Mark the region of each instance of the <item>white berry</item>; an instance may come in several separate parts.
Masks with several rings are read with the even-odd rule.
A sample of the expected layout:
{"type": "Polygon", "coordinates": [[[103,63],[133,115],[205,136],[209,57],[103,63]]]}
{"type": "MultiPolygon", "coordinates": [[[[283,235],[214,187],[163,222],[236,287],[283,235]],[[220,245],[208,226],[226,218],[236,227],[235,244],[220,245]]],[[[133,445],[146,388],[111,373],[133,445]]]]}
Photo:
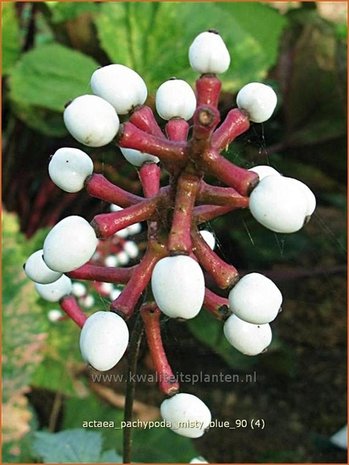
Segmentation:
{"type": "Polygon", "coordinates": [[[127,227],[127,230],[129,235],[133,235],[137,234],[142,231],[142,227],[141,223],[136,223],[127,227]]]}
{"type": "Polygon", "coordinates": [[[226,321],[224,325],[224,334],[230,344],[239,351],[246,355],[253,356],[262,352],[270,345],[272,338],[272,334],[270,326],[268,323],[259,325],[252,324],[242,320],[233,314],[226,321]]]}
{"type": "Polygon", "coordinates": [[[260,181],[267,176],[274,175],[281,175],[277,170],[270,166],[266,165],[258,165],[260,166],[256,166],[249,169],[249,171],[252,171],[258,174],[259,178],[260,181]]]}
{"type": "Polygon", "coordinates": [[[151,284],[154,297],[161,311],[169,317],[189,319],[195,317],[199,312],[202,306],[205,292],[205,284],[202,270],[196,261],[188,256],[178,255],[179,256],[167,257],[160,260],[156,265],[152,274],[151,284]]]}
{"type": "Polygon", "coordinates": [[[65,109],[63,117],[65,125],[72,136],[77,140],[87,146],[94,147],[101,147],[111,142],[116,135],[119,129],[119,118],[113,106],[105,100],[95,95],[84,95],[74,99],[65,109]]]}
{"type": "Polygon", "coordinates": [[[202,456],[197,456],[199,457],[193,457],[195,458],[191,459],[189,463],[192,464],[208,463],[210,463],[206,461],[202,456]]]}
{"type": "Polygon", "coordinates": [[[138,167],[143,165],[146,162],[158,163],[159,162],[159,158],[153,155],[139,151],[139,150],[124,148],[120,147],[121,152],[127,161],[133,165],[138,167]]]}
{"type": "Polygon", "coordinates": [[[110,267],[114,267],[118,266],[118,260],[115,255],[109,255],[105,258],[104,262],[105,266],[110,267]]]}
{"type": "Polygon", "coordinates": [[[49,268],[46,264],[43,259],[43,251],[42,249],[33,253],[27,260],[24,266],[24,270],[28,278],[37,283],[46,284],[54,282],[62,276],[61,272],[54,271],[49,268]]]}
{"type": "Polygon", "coordinates": [[[70,279],[66,275],[62,275],[59,279],[52,283],[48,284],[43,284],[35,283],[35,287],[40,296],[44,299],[51,302],[57,302],[63,297],[70,294],[72,290],[72,283],[70,279]]]}
{"type": "Polygon", "coordinates": [[[192,43],[189,49],[189,61],[192,68],[195,71],[203,74],[208,73],[212,73],[216,74],[225,72],[229,68],[230,62],[230,54],[224,42],[219,34],[214,31],[207,31],[199,34],[192,43]]]}
{"type": "Polygon", "coordinates": [[[248,114],[250,120],[257,123],[261,123],[266,121],[270,118],[274,111],[277,103],[277,97],[274,91],[270,86],[257,82],[253,82],[244,86],[239,92],[237,96],[237,104],[239,108],[245,110],[248,114]]]}
{"type": "Polygon", "coordinates": [[[215,238],[214,234],[207,230],[202,230],[201,229],[200,234],[204,240],[209,246],[212,250],[214,250],[216,241],[215,242],[215,238]]]}
{"type": "Polygon", "coordinates": [[[163,401],[160,407],[161,415],[166,422],[170,424],[170,428],[176,433],[182,436],[193,438],[201,437],[209,427],[211,420],[211,413],[207,406],[197,397],[191,394],[183,393],[178,393],[172,397],[163,401]]]}
{"type": "Polygon", "coordinates": [[[121,265],[125,265],[129,263],[130,258],[126,251],[120,251],[116,256],[117,260],[120,266],[121,265]]]}
{"type": "Polygon", "coordinates": [[[139,253],[139,249],[137,244],[133,241],[126,241],[124,244],[124,250],[131,259],[133,259],[137,257],[139,253]]]}
{"type": "Polygon", "coordinates": [[[288,178],[288,179],[300,188],[303,192],[306,199],[306,205],[307,203],[306,212],[306,216],[309,217],[312,215],[316,207],[316,200],[315,196],[308,186],[302,182],[296,179],[292,178],[288,178]]]}
{"type": "Polygon", "coordinates": [[[165,120],[169,120],[176,117],[188,120],[192,117],[196,108],[196,99],[194,91],[188,83],[183,80],[177,79],[170,79],[162,84],[158,89],[156,93],[156,97],[155,101],[157,113],[165,120]]]}
{"type": "Polygon", "coordinates": [[[249,203],[249,208],[252,214],[257,221],[272,231],[282,233],[290,233],[295,232],[302,228],[309,211],[309,199],[305,192],[304,188],[297,183],[295,183],[293,179],[278,175],[270,175],[261,180],[251,193],[249,203]]]}
{"type": "Polygon", "coordinates": [[[264,324],[273,321],[276,317],[280,309],[282,302],[282,294],[275,284],[270,279],[259,273],[250,273],[241,278],[238,282],[232,289],[229,294],[229,304],[231,311],[241,319],[250,323],[257,324],[264,324]]]}
{"type": "Polygon", "coordinates": [[[100,68],[95,71],[91,78],[91,86],[93,93],[109,102],[115,109],[117,113],[123,115],[128,113],[134,107],[138,105],[142,105],[145,101],[147,97],[147,90],[145,82],[137,72],[121,64],[112,64],[100,68]]]}
{"type": "Polygon", "coordinates": [[[94,230],[88,222],[83,218],[79,216],[69,216],[57,223],[48,234],[44,242],[43,250],[45,263],[52,269],[56,271],[67,272],[77,269],[88,261],[93,255],[96,249],[98,241],[94,230]]]}
{"type": "Polygon", "coordinates": [[[90,316],[86,321],[81,331],[80,340],[80,349],[83,357],[91,366],[100,371],[105,371],[110,369],[116,365],[125,353],[129,339],[129,330],[124,320],[118,315],[112,312],[102,311],[98,311],[90,316]]]}
{"type": "Polygon", "coordinates": [[[51,309],[53,310],[49,310],[47,316],[49,321],[53,322],[54,323],[58,321],[62,318],[63,314],[62,311],[61,311],[57,309],[51,309]]]}
{"type": "Polygon", "coordinates": [[[73,282],[72,287],[72,292],[74,296],[78,298],[82,297],[86,295],[87,290],[85,285],[79,282],[73,282]]]}
{"type": "Polygon", "coordinates": [[[87,177],[91,175],[93,171],[93,163],[90,157],[84,152],[75,148],[64,147],[57,150],[51,159],[48,168],[50,178],[57,186],[66,192],[72,193],[79,192],[84,187],[84,183],[87,177]]]}

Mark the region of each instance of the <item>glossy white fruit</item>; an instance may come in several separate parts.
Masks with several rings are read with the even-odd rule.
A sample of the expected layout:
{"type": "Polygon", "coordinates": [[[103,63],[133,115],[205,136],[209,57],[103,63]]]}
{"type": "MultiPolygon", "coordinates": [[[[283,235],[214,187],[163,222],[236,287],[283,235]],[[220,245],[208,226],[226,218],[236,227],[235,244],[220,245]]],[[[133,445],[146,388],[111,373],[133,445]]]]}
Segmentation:
{"type": "Polygon", "coordinates": [[[156,97],[155,101],[157,113],[164,119],[167,120],[178,117],[188,120],[193,116],[196,108],[196,97],[194,92],[190,85],[183,80],[177,79],[170,79],[162,84],[158,89],[156,93],[156,97]]]}
{"type": "Polygon", "coordinates": [[[91,78],[91,86],[93,93],[109,102],[115,109],[118,114],[127,114],[134,107],[138,105],[142,105],[145,101],[147,97],[147,90],[145,82],[137,72],[121,64],[112,64],[100,68],[95,71],[91,78]]]}
{"type": "Polygon", "coordinates": [[[104,261],[105,266],[110,267],[115,267],[119,265],[118,260],[115,255],[110,255],[106,257],[104,261]]]}
{"type": "Polygon", "coordinates": [[[79,298],[84,296],[85,295],[86,295],[87,290],[85,285],[79,282],[73,282],[72,287],[72,292],[75,297],[79,298]]]}
{"type": "Polygon", "coordinates": [[[98,311],[90,316],[86,321],[81,331],[80,338],[80,348],[82,356],[91,366],[100,371],[105,371],[114,367],[122,357],[126,351],[129,339],[129,330],[124,320],[118,315],[112,312],[106,311],[98,311]]]}
{"type": "Polygon", "coordinates": [[[123,208],[118,205],[114,204],[111,204],[110,207],[110,211],[113,211],[114,212],[123,210],[123,208]]]}
{"type": "Polygon", "coordinates": [[[212,73],[216,74],[225,72],[229,68],[230,62],[230,54],[224,42],[219,34],[213,31],[207,31],[199,34],[192,43],[189,49],[189,61],[193,70],[203,74],[208,73],[212,73]]]}
{"type": "Polygon", "coordinates": [[[53,322],[54,323],[60,320],[63,316],[63,312],[57,309],[51,309],[53,310],[49,310],[47,316],[49,321],[53,322]]]}
{"type": "Polygon", "coordinates": [[[95,300],[93,296],[89,294],[85,296],[84,297],[79,299],[79,303],[83,305],[86,308],[90,308],[95,304],[95,300]]]}
{"type": "Polygon", "coordinates": [[[117,299],[121,293],[122,291],[119,289],[113,289],[113,290],[110,294],[110,299],[113,301],[117,299]]]}
{"type": "Polygon", "coordinates": [[[215,238],[214,234],[207,230],[202,230],[201,229],[200,234],[202,237],[212,250],[214,250],[216,241],[215,242],[215,238]]]}
{"type": "Polygon", "coordinates": [[[211,421],[211,413],[207,406],[197,397],[191,394],[183,393],[178,393],[172,397],[163,401],[160,407],[161,415],[166,422],[171,424],[170,429],[180,435],[191,438],[196,438],[201,437],[209,426],[211,421]]]}
{"type": "Polygon", "coordinates": [[[35,287],[40,296],[44,299],[51,302],[57,302],[63,297],[70,294],[72,290],[72,283],[70,279],[66,275],[62,275],[59,279],[52,283],[48,284],[43,284],[35,283],[35,287]]]}
{"type": "Polygon", "coordinates": [[[277,170],[270,166],[266,165],[258,165],[260,166],[256,166],[249,169],[249,171],[252,171],[258,174],[259,178],[260,181],[267,176],[274,175],[281,175],[277,170]]]}
{"type": "Polygon", "coordinates": [[[191,459],[189,463],[191,464],[208,463],[202,456],[197,456],[199,457],[193,457],[195,458],[191,459]]]}
{"type": "Polygon", "coordinates": [[[114,288],[112,283],[104,282],[105,283],[101,283],[100,288],[99,288],[102,293],[107,295],[111,293],[112,292],[114,288]]]}
{"type": "Polygon", "coordinates": [[[63,117],[67,129],[74,138],[86,146],[95,147],[101,147],[111,142],[116,135],[119,129],[119,118],[113,106],[105,100],[95,95],[84,95],[74,99],[65,109],[63,117]]]}
{"type": "Polygon", "coordinates": [[[268,323],[274,320],[278,314],[282,303],[282,294],[273,281],[261,274],[257,273],[250,273],[241,278],[231,290],[229,294],[229,306],[233,313],[237,315],[241,319],[250,323],[257,324],[263,324],[268,323]]]}
{"type": "Polygon", "coordinates": [[[84,187],[84,183],[87,177],[91,175],[93,171],[93,163],[90,157],[84,152],[75,148],[64,147],[57,150],[52,157],[48,166],[49,175],[52,181],[60,188],[66,192],[72,193],[79,192],[84,187]]]}
{"type": "Polygon", "coordinates": [[[154,297],[158,306],[163,313],[172,318],[180,318],[189,319],[195,317],[199,312],[203,304],[205,289],[205,284],[202,270],[196,261],[188,256],[178,255],[179,256],[166,257],[160,260],[156,265],[152,274],[151,284],[154,297]]]}
{"type": "Polygon", "coordinates": [[[274,91],[270,86],[257,82],[253,82],[244,86],[239,92],[237,96],[237,104],[239,108],[245,110],[248,114],[250,120],[257,123],[261,123],[266,121],[270,118],[274,111],[277,103],[277,97],[274,91]]]}
{"type": "Polygon", "coordinates": [[[139,253],[139,249],[137,244],[133,241],[126,241],[124,244],[124,250],[131,259],[133,259],[137,257],[139,253]]]}
{"type": "Polygon", "coordinates": [[[300,188],[303,192],[306,199],[307,206],[306,211],[306,216],[309,217],[312,215],[316,207],[316,200],[315,196],[308,186],[302,182],[296,179],[292,178],[287,178],[300,188]]]}
{"type": "Polygon", "coordinates": [[[142,227],[141,223],[136,223],[127,227],[127,230],[129,235],[133,235],[137,234],[142,231],[142,227]]]}
{"type": "Polygon", "coordinates": [[[35,252],[31,255],[29,257],[24,265],[24,270],[27,277],[33,281],[38,283],[45,284],[51,283],[57,280],[62,276],[61,272],[54,271],[49,268],[46,264],[43,259],[43,251],[42,249],[35,252]]]}
{"type": "Polygon", "coordinates": [[[137,150],[125,148],[120,147],[120,150],[123,155],[128,162],[135,166],[140,167],[146,162],[158,163],[159,162],[159,158],[150,154],[141,152],[137,150]]]}
{"type": "Polygon", "coordinates": [[[78,268],[87,262],[93,255],[96,249],[98,241],[94,230],[88,222],[82,217],[73,215],[65,218],[55,225],[48,234],[44,242],[43,250],[45,263],[52,269],[56,271],[68,272],[78,268]]]}
{"type": "Polygon", "coordinates": [[[255,325],[242,320],[233,314],[228,318],[224,324],[224,334],[230,344],[239,351],[246,355],[253,356],[262,352],[270,345],[272,338],[272,332],[269,324],[255,325]]]}
{"type": "Polygon", "coordinates": [[[249,208],[252,214],[257,221],[272,231],[282,233],[290,233],[295,232],[302,228],[309,211],[309,200],[303,187],[296,183],[294,179],[278,175],[272,175],[266,177],[259,182],[250,195],[249,208]]]}

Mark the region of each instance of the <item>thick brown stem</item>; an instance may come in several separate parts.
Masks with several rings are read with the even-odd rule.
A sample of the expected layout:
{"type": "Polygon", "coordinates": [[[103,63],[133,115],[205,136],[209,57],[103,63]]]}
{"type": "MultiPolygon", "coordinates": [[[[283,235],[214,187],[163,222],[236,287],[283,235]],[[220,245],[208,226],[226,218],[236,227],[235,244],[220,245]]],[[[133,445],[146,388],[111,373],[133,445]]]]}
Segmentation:
{"type": "Polygon", "coordinates": [[[239,275],[235,267],[224,262],[209,246],[204,240],[197,229],[193,229],[192,231],[193,251],[199,262],[207,272],[211,275],[218,287],[225,289],[230,288],[237,280],[239,275]]]}
{"type": "Polygon", "coordinates": [[[160,326],[160,320],[161,312],[157,307],[155,303],[148,303],[141,307],[141,315],[143,319],[147,342],[154,365],[158,380],[160,389],[165,395],[170,396],[175,395],[179,390],[179,384],[175,377],[167,359],[162,340],[160,326]]]}
{"type": "Polygon", "coordinates": [[[192,161],[201,160],[204,153],[209,148],[211,136],[220,119],[220,115],[218,111],[215,107],[208,105],[202,105],[196,108],[193,118],[193,134],[189,144],[189,156],[192,161]]]}
{"type": "Polygon", "coordinates": [[[93,281],[114,283],[115,284],[125,284],[127,283],[136,267],[136,266],[128,268],[118,268],[95,265],[90,264],[86,264],[75,270],[66,274],[72,279],[87,280],[93,281]]]}
{"type": "Polygon", "coordinates": [[[108,181],[102,174],[98,174],[94,173],[85,181],[85,186],[88,193],[92,196],[110,203],[116,204],[122,207],[127,207],[138,203],[144,199],[142,197],[132,194],[108,181]]]}
{"type": "Polygon", "coordinates": [[[62,298],[59,302],[61,309],[66,313],[68,317],[74,321],[81,329],[87,319],[87,317],[82,310],[77,302],[76,298],[73,296],[69,295],[62,298]]]}
{"type": "Polygon", "coordinates": [[[215,149],[219,152],[224,149],[237,137],[241,134],[245,132],[249,129],[250,123],[247,114],[243,111],[236,108],[231,110],[230,110],[222,124],[217,128],[212,137],[212,144],[215,149]]]}

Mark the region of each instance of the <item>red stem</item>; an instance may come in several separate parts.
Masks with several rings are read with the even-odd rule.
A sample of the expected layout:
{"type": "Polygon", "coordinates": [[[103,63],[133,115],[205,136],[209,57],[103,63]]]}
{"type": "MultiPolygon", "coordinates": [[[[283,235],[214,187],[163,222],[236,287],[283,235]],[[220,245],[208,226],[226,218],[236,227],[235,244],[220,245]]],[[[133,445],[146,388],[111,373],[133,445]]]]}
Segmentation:
{"type": "Polygon", "coordinates": [[[91,225],[95,230],[97,237],[102,238],[106,238],[111,236],[117,232],[133,224],[150,219],[156,210],[159,200],[158,196],[153,198],[144,200],[135,205],[133,205],[120,211],[96,215],[91,222],[91,225]]]}
{"type": "Polygon", "coordinates": [[[231,206],[232,205],[227,206],[205,205],[195,206],[193,213],[193,222],[197,224],[201,224],[212,220],[220,216],[225,214],[238,208],[239,207],[231,206]]]}
{"type": "Polygon", "coordinates": [[[205,288],[205,294],[203,306],[207,310],[214,315],[217,319],[224,320],[232,313],[229,308],[229,300],[226,298],[218,295],[213,292],[207,288],[205,288]]]}
{"type": "Polygon", "coordinates": [[[118,284],[125,284],[127,283],[136,267],[137,266],[126,268],[118,268],[95,265],[90,264],[86,264],[75,270],[66,274],[72,279],[87,280],[91,281],[108,282],[118,284]]]}
{"type": "Polygon", "coordinates": [[[199,177],[185,173],[182,173],[178,179],[176,196],[171,229],[169,234],[168,245],[168,249],[172,255],[184,253],[189,254],[192,246],[191,239],[191,232],[192,216],[197,192],[199,187],[200,179],[199,177]]]}
{"type": "Polygon", "coordinates": [[[116,204],[122,207],[128,207],[137,203],[144,200],[142,197],[132,194],[108,181],[102,174],[93,173],[85,182],[86,189],[89,194],[93,197],[95,197],[110,203],[116,204]]]}
{"type": "Polygon", "coordinates": [[[227,206],[231,206],[239,208],[247,208],[249,203],[249,198],[240,195],[235,189],[223,187],[215,186],[208,184],[203,181],[201,181],[199,189],[197,196],[197,203],[207,204],[227,206]]]}
{"type": "Polygon", "coordinates": [[[204,171],[214,176],[230,187],[232,187],[238,191],[241,195],[246,196],[249,194],[259,181],[259,177],[256,173],[249,171],[234,164],[222,156],[215,150],[204,151],[201,166],[204,171]]]}
{"type": "Polygon", "coordinates": [[[73,296],[64,296],[59,302],[61,308],[67,315],[70,318],[81,328],[82,328],[84,324],[87,319],[87,317],[82,310],[78,304],[76,298],[73,296]]]}
{"type": "Polygon", "coordinates": [[[150,281],[153,269],[158,261],[168,253],[162,245],[156,249],[153,247],[148,248],[139,264],[132,274],[132,275],[122,292],[111,304],[111,310],[121,315],[126,319],[131,317],[137,304],[138,300],[150,281]]]}
{"type": "Polygon", "coordinates": [[[154,136],[139,129],[130,122],[126,122],[122,126],[119,132],[117,143],[122,147],[134,149],[157,156],[162,162],[172,162],[176,161],[177,164],[183,164],[186,159],[186,144],[182,142],[171,141],[154,136]]]}
{"type": "Polygon", "coordinates": [[[208,149],[212,133],[219,122],[220,118],[220,115],[218,111],[215,107],[208,105],[200,105],[196,110],[193,116],[193,133],[192,138],[189,144],[190,150],[190,158],[195,160],[196,159],[201,159],[205,151],[208,149]]]}
{"type": "Polygon", "coordinates": [[[215,75],[205,74],[200,77],[196,82],[197,106],[205,104],[211,105],[217,108],[221,89],[221,82],[215,75]]]}
{"type": "Polygon", "coordinates": [[[152,109],[150,107],[143,105],[145,106],[140,106],[135,108],[129,119],[130,122],[143,131],[153,135],[160,138],[165,138],[165,137],[154,116],[152,109]]]}
{"type": "Polygon", "coordinates": [[[144,194],[147,198],[155,196],[159,192],[160,184],[161,169],[157,164],[153,163],[144,163],[139,170],[139,176],[143,189],[144,194]]]}
{"type": "Polygon", "coordinates": [[[236,137],[245,132],[249,129],[250,123],[247,114],[243,111],[236,108],[229,111],[225,119],[221,125],[217,128],[212,137],[212,144],[215,149],[219,152],[227,147],[236,137]]]}
{"type": "Polygon", "coordinates": [[[230,288],[237,280],[239,275],[236,268],[222,260],[209,246],[204,240],[197,229],[192,231],[193,251],[199,262],[207,272],[211,275],[218,287],[223,289],[230,288]]]}
{"type": "Polygon", "coordinates": [[[162,340],[160,328],[160,320],[161,312],[157,307],[155,303],[146,303],[140,310],[144,325],[148,345],[155,369],[159,382],[159,389],[166,395],[171,396],[175,394],[179,391],[179,384],[175,377],[167,359],[162,340]]]}
{"type": "Polygon", "coordinates": [[[181,118],[173,118],[167,122],[165,129],[168,139],[172,141],[179,141],[179,142],[187,140],[188,136],[189,129],[190,127],[187,121],[181,118]]]}

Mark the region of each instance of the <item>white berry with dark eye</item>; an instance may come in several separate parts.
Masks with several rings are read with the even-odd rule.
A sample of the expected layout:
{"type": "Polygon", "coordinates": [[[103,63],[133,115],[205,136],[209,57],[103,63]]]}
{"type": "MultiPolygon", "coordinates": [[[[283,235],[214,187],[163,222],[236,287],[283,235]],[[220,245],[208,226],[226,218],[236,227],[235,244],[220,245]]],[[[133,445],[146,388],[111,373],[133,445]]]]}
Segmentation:
{"type": "Polygon", "coordinates": [[[52,269],[56,271],[68,272],[78,268],[87,262],[93,255],[96,249],[98,240],[94,230],[88,222],[83,218],[79,216],[69,216],[57,223],[48,234],[44,242],[43,250],[45,263],[52,269]]]}
{"type": "Polygon", "coordinates": [[[216,74],[223,73],[229,68],[230,62],[230,54],[224,42],[219,34],[215,31],[207,31],[199,34],[192,43],[189,49],[189,61],[193,70],[203,74],[211,73],[216,74]]]}
{"type": "Polygon", "coordinates": [[[233,313],[237,315],[241,319],[250,323],[257,324],[263,324],[268,323],[274,320],[278,314],[282,303],[282,294],[275,284],[270,279],[259,273],[250,273],[241,278],[238,282],[232,289],[229,294],[229,306],[233,313]]]}
{"type": "Polygon", "coordinates": [[[240,109],[245,110],[248,114],[249,118],[252,122],[261,123],[266,121],[270,118],[274,111],[277,103],[277,97],[273,89],[269,86],[262,83],[253,82],[246,85],[238,92],[237,99],[237,104],[240,109]]]}
{"type": "Polygon", "coordinates": [[[170,79],[162,84],[158,89],[156,93],[156,100],[155,98],[156,109],[161,118],[168,120],[175,118],[181,118],[188,120],[192,117],[196,108],[196,99],[194,91],[188,83],[179,79],[170,79]]]}
{"type": "Polygon", "coordinates": [[[122,154],[128,162],[135,166],[139,167],[143,165],[143,164],[147,162],[158,163],[159,159],[155,156],[147,153],[141,152],[138,150],[119,147],[122,154]]]}
{"type": "Polygon", "coordinates": [[[275,232],[282,233],[292,233],[301,229],[315,207],[315,198],[309,189],[303,183],[297,182],[293,179],[278,175],[273,175],[263,178],[253,190],[250,196],[249,205],[249,209],[256,220],[264,226],[275,232]]]}
{"type": "Polygon", "coordinates": [[[89,317],[82,328],[80,336],[80,348],[83,358],[92,366],[97,370],[104,371],[111,369],[117,364],[124,354],[127,348],[129,340],[129,330],[124,320],[118,315],[109,311],[98,311],[89,317]]]}
{"type": "Polygon", "coordinates": [[[35,283],[35,287],[40,296],[44,299],[50,302],[58,302],[62,298],[70,294],[72,290],[72,283],[70,279],[66,275],[62,275],[59,279],[49,284],[45,284],[35,283]]]}
{"type": "Polygon", "coordinates": [[[115,109],[118,114],[123,115],[128,113],[135,107],[144,103],[147,97],[147,90],[145,82],[139,74],[133,70],[121,64],[112,64],[100,68],[95,71],[91,78],[91,86],[93,93],[109,102],[115,109]]]}
{"type": "Polygon", "coordinates": [[[246,355],[253,356],[262,353],[270,344],[272,340],[272,334],[270,326],[268,323],[259,325],[252,324],[241,319],[233,314],[224,322],[224,335],[230,344],[239,351],[246,355]]]}
{"type": "Polygon", "coordinates": [[[197,397],[191,394],[183,393],[179,393],[170,398],[163,401],[160,407],[161,415],[164,420],[169,423],[171,429],[179,435],[191,438],[197,438],[202,436],[209,427],[211,420],[211,413],[207,406],[197,397]]]}
{"type": "Polygon", "coordinates": [[[277,170],[272,167],[268,165],[257,165],[259,166],[255,166],[249,169],[249,171],[252,171],[258,174],[260,182],[263,178],[264,178],[271,175],[281,175],[277,170]]]}
{"type": "Polygon", "coordinates": [[[160,260],[156,265],[153,271],[151,281],[152,291],[156,302],[161,311],[168,316],[172,318],[178,318],[189,319],[195,317],[199,312],[202,306],[204,298],[205,288],[204,276],[201,268],[195,260],[185,255],[177,255],[179,256],[167,257],[160,260]]]}
{"type": "Polygon", "coordinates": [[[61,272],[54,271],[49,268],[46,264],[43,259],[43,251],[42,249],[35,252],[29,256],[23,268],[28,278],[37,283],[44,284],[48,284],[53,282],[57,280],[62,276],[61,272]]]}
{"type": "Polygon", "coordinates": [[[76,98],[66,106],[63,117],[66,127],[72,136],[78,141],[87,146],[94,147],[100,147],[106,145],[112,141],[116,135],[119,129],[119,118],[113,106],[105,100],[95,95],[83,95],[76,98]]]}
{"type": "Polygon", "coordinates": [[[57,150],[51,158],[48,169],[51,180],[60,188],[66,192],[71,193],[79,192],[84,187],[84,183],[87,177],[91,175],[93,171],[93,163],[90,157],[84,151],[74,148],[63,147],[57,150]]]}

